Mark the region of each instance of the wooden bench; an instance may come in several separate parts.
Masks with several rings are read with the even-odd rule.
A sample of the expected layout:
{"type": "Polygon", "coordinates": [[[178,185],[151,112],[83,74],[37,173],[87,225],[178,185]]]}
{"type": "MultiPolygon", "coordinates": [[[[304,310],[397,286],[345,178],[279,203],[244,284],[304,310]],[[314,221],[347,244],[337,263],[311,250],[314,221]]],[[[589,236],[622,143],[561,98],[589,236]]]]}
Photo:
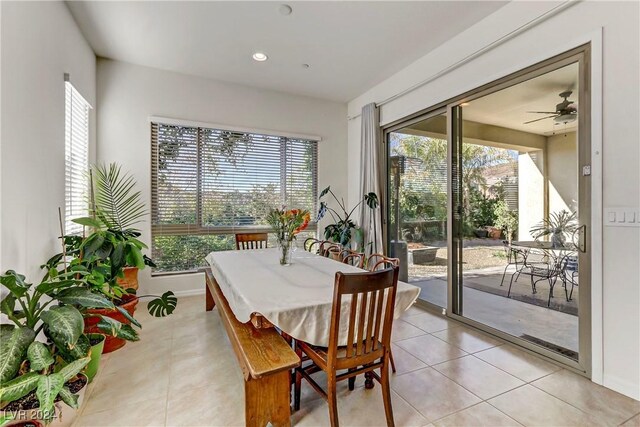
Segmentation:
{"type": "Polygon", "coordinates": [[[210,269],[206,268],[206,310],[210,311],[216,306],[231,342],[245,380],[245,425],[253,427],[264,427],[269,422],[275,426],[290,426],[290,370],[300,365],[300,359],[291,347],[274,328],[255,328],[251,322],[244,324],[236,319],[210,269]]]}

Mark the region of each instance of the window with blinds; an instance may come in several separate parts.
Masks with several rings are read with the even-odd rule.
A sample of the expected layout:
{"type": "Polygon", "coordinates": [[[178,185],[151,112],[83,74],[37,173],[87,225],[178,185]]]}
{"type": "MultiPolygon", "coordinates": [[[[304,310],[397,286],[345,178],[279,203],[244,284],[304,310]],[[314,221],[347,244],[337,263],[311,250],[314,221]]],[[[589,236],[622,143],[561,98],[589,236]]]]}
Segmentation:
{"type": "MultiPolygon", "coordinates": [[[[234,234],[238,232],[257,232],[270,230],[264,219],[269,209],[282,206],[305,209],[315,214],[317,201],[317,141],[218,129],[169,125],[151,123],[152,161],[152,255],[156,264],[155,273],[192,271],[204,265],[204,258],[210,251],[233,249],[235,245],[234,234]]],[[[314,222],[307,228],[311,234],[316,226],[314,222]]]]}
{"type": "Polygon", "coordinates": [[[91,107],[69,81],[65,81],[65,234],[77,234],[82,232],[82,226],[73,222],[75,218],[87,216],[88,212],[87,198],[88,180],[87,173],[89,165],[89,111],[91,107]]]}

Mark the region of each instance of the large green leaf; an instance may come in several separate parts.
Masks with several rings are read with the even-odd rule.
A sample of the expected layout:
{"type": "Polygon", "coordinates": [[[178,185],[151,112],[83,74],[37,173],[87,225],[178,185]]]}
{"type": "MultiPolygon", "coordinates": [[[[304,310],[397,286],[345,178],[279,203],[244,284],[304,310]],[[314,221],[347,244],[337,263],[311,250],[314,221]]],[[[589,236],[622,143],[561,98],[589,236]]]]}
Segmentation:
{"type": "Polygon", "coordinates": [[[119,306],[116,306],[116,309],[127,319],[134,325],[138,327],[139,328],[143,327],[142,326],[138,321],[138,320],[133,317],[127,310],[119,306]]]}
{"type": "Polygon", "coordinates": [[[4,341],[9,339],[14,330],[16,326],[12,324],[0,324],[0,343],[4,342],[4,341]]]}
{"type": "Polygon", "coordinates": [[[40,375],[35,372],[29,372],[3,384],[0,388],[0,401],[9,402],[19,399],[34,390],[37,386],[40,375]]]}
{"type": "Polygon", "coordinates": [[[149,302],[147,307],[150,314],[156,317],[163,317],[171,314],[174,310],[177,305],[177,299],[172,291],[167,291],[160,297],[154,299],[149,302]]]}
{"type": "Polygon", "coordinates": [[[41,293],[51,296],[51,292],[77,285],[84,283],[80,280],[76,280],[72,279],[61,280],[62,276],[60,274],[56,279],[45,281],[36,286],[36,290],[41,293]]]}
{"type": "Polygon", "coordinates": [[[91,357],[83,357],[85,358],[78,359],[62,367],[58,373],[63,377],[64,382],[68,381],[80,372],[81,372],[84,367],[89,363],[91,357]]]}
{"type": "Polygon", "coordinates": [[[48,348],[45,344],[39,341],[33,341],[29,346],[27,350],[27,357],[30,363],[31,370],[36,371],[40,371],[47,368],[54,363],[54,358],[48,348]]]}
{"type": "Polygon", "coordinates": [[[63,290],[57,294],[56,298],[65,304],[77,305],[86,308],[114,308],[114,304],[103,296],[94,293],[89,289],[82,287],[76,287],[63,290]]]}
{"type": "Polygon", "coordinates": [[[84,325],[83,315],[75,307],[69,306],[57,306],[41,313],[41,318],[46,325],[49,333],[58,346],[62,345],[63,347],[71,350],[83,331],[84,325]]]}
{"type": "Polygon", "coordinates": [[[102,227],[102,223],[98,220],[94,218],[90,217],[83,217],[72,220],[72,222],[85,226],[92,227],[98,229],[102,227]]]}
{"type": "Polygon", "coordinates": [[[24,359],[28,347],[35,338],[35,333],[32,329],[25,327],[14,328],[9,339],[3,340],[0,344],[0,385],[10,380],[15,376],[19,369],[20,365],[24,359]]]}
{"type": "Polygon", "coordinates": [[[140,339],[138,334],[130,325],[126,324],[122,324],[120,328],[117,333],[117,337],[129,341],[137,341],[140,339]]]}
{"type": "Polygon", "coordinates": [[[60,390],[59,395],[63,402],[69,406],[74,409],[78,409],[78,395],[72,393],[67,387],[64,387],[60,390]]]}
{"type": "Polygon", "coordinates": [[[12,293],[8,293],[0,302],[0,312],[5,314],[7,315],[11,315],[14,313],[16,302],[16,298],[14,294],[12,293]]]}
{"type": "Polygon", "coordinates": [[[60,356],[64,361],[69,363],[82,358],[87,357],[90,353],[91,347],[90,342],[87,336],[83,333],[76,342],[73,348],[69,349],[65,349],[63,346],[57,345],[58,351],[60,356]]]}
{"type": "Polygon", "coordinates": [[[147,213],[139,191],[135,191],[136,182],[132,176],[128,174],[123,174],[120,167],[116,163],[111,163],[108,167],[105,165],[98,165],[93,168],[93,172],[95,188],[95,206],[100,218],[109,228],[121,231],[130,228],[141,221],[147,213]]]}
{"type": "Polygon", "coordinates": [[[319,194],[319,198],[321,198],[327,194],[330,190],[330,186],[327,187],[321,191],[320,196],[319,194]]]}
{"type": "Polygon", "coordinates": [[[84,253],[84,257],[91,258],[94,254],[97,251],[101,248],[105,241],[104,237],[101,232],[96,232],[91,235],[83,242],[82,247],[84,253]]]}
{"type": "Polygon", "coordinates": [[[130,325],[124,324],[110,317],[102,316],[101,319],[97,325],[102,331],[111,336],[121,338],[130,341],[138,341],[139,339],[137,332],[133,329],[130,325]]]}
{"type": "Polygon", "coordinates": [[[42,412],[45,421],[53,418],[55,410],[54,405],[55,400],[64,385],[65,380],[60,373],[54,373],[49,375],[41,375],[38,381],[36,393],[40,406],[39,407],[42,412]]]}
{"type": "Polygon", "coordinates": [[[8,270],[4,275],[0,275],[0,284],[4,285],[8,290],[18,298],[22,296],[29,288],[31,285],[25,282],[25,276],[17,273],[13,270],[8,270]]]}

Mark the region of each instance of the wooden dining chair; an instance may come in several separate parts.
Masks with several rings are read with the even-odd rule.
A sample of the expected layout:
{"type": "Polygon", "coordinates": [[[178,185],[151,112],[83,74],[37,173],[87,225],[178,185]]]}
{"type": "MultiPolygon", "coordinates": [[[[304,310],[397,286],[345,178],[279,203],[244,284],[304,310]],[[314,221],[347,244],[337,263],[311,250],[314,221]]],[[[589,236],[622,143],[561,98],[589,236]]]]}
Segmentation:
{"type": "MultiPolygon", "coordinates": [[[[375,253],[370,255],[366,262],[367,270],[372,271],[377,271],[383,269],[394,267],[399,267],[401,261],[397,258],[391,258],[379,253],[375,253]]],[[[391,349],[390,350],[389,355],[390,361],[390,365],[393,373],[396,373],[396,368],[395,363],[391,349]]]]}
{"type": "Polygon", "coordinates": [[[236,233],[235,236],[236,245],[236,249],[239,250],[258,249],[267,248],[268,233],[236,233]]]}
{"type": "Polygon", "coordinates": [[[381,385],[384,407],[388,426],[394,426],[389,381],[389,369],[390,341],[398,279],[398,267],[373,272],[353,273],[336,272],[328,347],[320,347],[296,340],[295,349],[299,357],[307,356],[311,363],[297,368],[294,391],[294,409],[299,411],[302,377],[328,402],[331,427],[338,427],[338,415],[336,385],[338,381],[349,380],[349,390],[355,390],[355,376],[365,373],[365,386],[371,389],[374,377],[381,385]],[[328,380],[327,391],[323,390],[310,375],[319,371],[325,371],[328,380]],[[341,327],[343,297],[349,305],[346,327],[341,327]],[[340,330],[347,330],[345,346],[339,346],[340,330]],[[380,376],[374,371],[380,367],[380,376]],[[345,371],[341,375],[336,372],[345,371]]]}
{"type": "Polygon", "coordinates": [[[339,256],[342,262],[346,264],[354,266],[360,268],[364,268],[365,254],[349,249],[342,249],[339,256]]]}
{"type": "Polygon", "coordinates": [[[310,237],[304,240],[303,246],[304,250],[311,253],[319,253],[320,247],[322,243],[322,241],[312,237],[310,237]]]}

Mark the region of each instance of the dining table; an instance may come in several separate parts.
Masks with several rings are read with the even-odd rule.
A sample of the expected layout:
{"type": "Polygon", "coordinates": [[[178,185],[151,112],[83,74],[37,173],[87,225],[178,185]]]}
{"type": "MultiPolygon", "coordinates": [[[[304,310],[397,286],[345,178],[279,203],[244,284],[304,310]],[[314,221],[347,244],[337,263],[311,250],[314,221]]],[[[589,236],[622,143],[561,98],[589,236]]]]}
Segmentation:
{"type": "MultiPolygon", "coordinates": [[[[280,265],[279,260],[279,252],[277,248],[269,248],[255,250],[210,252],[206,259],[213,275],[237,320],[243,323],[252,322],[255,327],[275,327],[289,336],[316,346],[328,346],[336,272],[357,273],[366,270],[313,253],[301,250],[294,251],[289,265],[280,265]]],[[[416,302],[420,292],[420,287],[399,281],[397,285],[394,313],[394,318],[398,318],[416,302]]],[[[350,298],[345,298],[342,303],[341,316],[341,324],[346,326],[349,314],[350,298]]],[[[346,329],[339,332],[339,342],[346,342],[346,329]]]]}

